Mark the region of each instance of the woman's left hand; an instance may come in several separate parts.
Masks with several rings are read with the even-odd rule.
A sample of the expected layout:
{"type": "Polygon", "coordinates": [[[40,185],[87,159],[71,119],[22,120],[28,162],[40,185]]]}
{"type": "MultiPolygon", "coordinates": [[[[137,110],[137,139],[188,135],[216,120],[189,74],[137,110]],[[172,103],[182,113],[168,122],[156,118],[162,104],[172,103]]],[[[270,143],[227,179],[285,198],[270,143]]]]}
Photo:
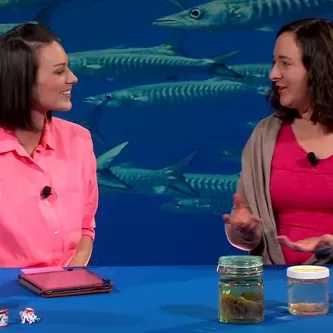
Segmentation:
{"type": "Polygon", "coordinates": [[[277,239],[281,245],[283,245],[297,252],[305,252],[320,253],[333,252],[333,236],[329,234],[325,234],[318,237],[314,237],[308,238],[293,242],[289,240],[289,238],[285,236],[278,236],[277,239]]]}

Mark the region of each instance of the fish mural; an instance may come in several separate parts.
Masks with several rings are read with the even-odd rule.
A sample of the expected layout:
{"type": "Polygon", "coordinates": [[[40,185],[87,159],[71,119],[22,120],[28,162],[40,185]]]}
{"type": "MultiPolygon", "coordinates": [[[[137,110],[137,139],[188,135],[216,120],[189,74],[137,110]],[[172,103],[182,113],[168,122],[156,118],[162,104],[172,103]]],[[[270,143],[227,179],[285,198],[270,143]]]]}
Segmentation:
{"type": "MultiPolygon", "coordinates": [[[[29,9],[29,8],[53,5],[60,5],[58,4],[69,2],[73,0],[0,0],[0,11],[7,10],[13,10],[17,11],[18,10],[29,9]]],[[[91,1],[96,2],[100,2],[109,1],[107,0],[92,0],[91,1]]],[[[178,4],[177,8],[183,9],[183,7],[178,4]]],[[[175,1],[175,6],[177,3],[177,1],[175,1]]]]}
{"type": "Polygon", "coordinates": [[[97,164],[98,184],[109,193],[137,194],[141,194],[149,196],[168,196],[177,197],[181,196],[188,197],[213,198],[225,198],[232,195],[235,192],[239,178],[239,174],[230,175],[185,173],[185,169],[200,151],[195,151],[189,154],[168,166],[160,169],[149,169],[137,168],[128,163],[123,163],[119,165],[113,165],[114,158],[127,146],[128,142],[124,142],[101,155],[97,159],[97,164]]]}
{"type": "MultiPolygon", "coordinates": [[[[55,1],[41,10],[33,17],[31,21],[26,22],[14,23],[1,23],[0,26],[0,35],[1,35],[12,29],[24,23],[38,23],[50,28],[49,25],[52,16],[59,6],[59,2],[55,1]]],[[[62,39],[58,36],[60,40],[62,39]]]]}
{"type": "Polygon", "coordinates": [[[210,79],[194,81],[166,82],[161,83],[136,86],[98,95],[87,97],[84,100],[85,103],[96,105],[104,104],[106,108],[120,108],[133,109],[162,106],[170,105],[171,106],[181,106],[202,104],[203,106],[211,104],[216,105],[217,102],[222,102],[230,98],[237,98],[241,96],[245,93],[249,93],[262,95],[266,95],[270,88],[269,87],[248,85],[244,83],[225,80],[215,77],[210,79]]]}
{"type": "Polygon", "coordinates": [[[67,2],[72,0],[0,0],[0,11],[5,10],[20,10],[29,8],[33,7],[44,6],[54,5],[54,4],[58,5],[62,2],[67,2]]]}
{"type": "Polygon", "coordinates": [[[333,10],[333,4],[329,1],[321,0],[310,2],[303,0],[214,0],[191,8],[185,9],[177,13],[158,18],[151,25],[169,29],[176,29],[190,31],[201,31],[212,32],[216,31],[223,32],[228,32],[244,30],[256,30],[266,32],[270,32],[282,25],[293,20],[321,15],[325,15],[333,10]]]}
{"type": "Polygon", "coordinates": [[[241,75],[225,65],[229,57],[233,56],[235,52],[220,55],[210,59],[196,59],[174,54],[157,53],[155,47],[155,53],[144,53],[144,50],[136,51],[132,48],[128,54],[126,49],[106,50],[101,50],[75,53],[69,54],[70,67],[77,75],[81,77],[85,76],[100,77],[111,79],[118,79],[123,78],[128,80],[132,78],[140,78],[144,79],[148,74],[149,80],[155,77],[163,79],[174,80],[178,78],[180,74],[193,74],[193,72],[199,71],[214,75],[219,75],[227,77],[241,77],[241,75]]]}
{"type": "MultiPolygon", "coordinates": [[[[0,0],[0,11],[3,10],[21,10],[33,7],[44,6],[48,6],[48,5],[64,3],[72,1],[73,0],[0,0]]],[[[184,7],[181,2],[180,0],[167,0],[168,2],[172,4],[176,7],[180,9],[184,9],[184,7]]],[[[110,0],[91,0],[92,2],[101,3],[109,1],[110,0]]]]}
{"type": "Polygon", "coordinates": [[[220,155],[224,160],[236,163],[240,163],[241,162],[241,158],[243,150],[244,149],[236,149],[234,150],[228,150],[220,151],[220,155]]]}
{"type": "Polygon", "coordinates": [[[233,205],[232,200],[228,199],[222,200],[218,200],[207,198],[174,198],[173,201],[168,201],[160,205],[159,209],[163,211],[185,214],[211,214],[220,217],[225,213],[230,212],[230,207],[233,205]]]}
{"type": "Polygon", "coordinates": [[[179,253],[183,254],[185,263],[199,257],[209,264],[220,253],[227,253],[227,242],[223,240],[224,226],[221,216],[230,212],[240,176],[242,153],[245,143],[260,119],[271,113],[266,97],[271,87],[270,77],[272,50],[276,29],[285,23],[298,18],[330,14],[331,2],[320,0],[311,2],[302,0],[162,0],[134,2],[129,0],[118,2],[110,0],[0,0],[0,35],[25,21],[44,24],[57,34],[68,55],[68,66],[80,80],[73,90],[73,108],[70,113],[57,113],[58,118],[64,117],[84,126],[91,132],[97,164],[97,178],[100,196],[96,226],[98,250],[96,256],[103,259],[96,265],[114,265],[118,259],[125,264],[156,263],[156,257],[161,263],[180,262],[179,253]],[[134,230],[135,235],[120,249],[120,240],[130,237],[129,230],[134,230]],[[123,256],[105,256],[105,248],[123,256]]]}
{"type": "Polygon", "coordinates": [[[257,63],[251,64],[239,64],[228,66],[228,67],[241,75],[242,76],[238,78],[234,77],[232,78],[228,78],[229,80],[233,80],[251,85],[255,85],[270,86],[271,82],[269,78],[269,74],[272,68],[272,64],[264,63],[261,64],[257,63]]]}

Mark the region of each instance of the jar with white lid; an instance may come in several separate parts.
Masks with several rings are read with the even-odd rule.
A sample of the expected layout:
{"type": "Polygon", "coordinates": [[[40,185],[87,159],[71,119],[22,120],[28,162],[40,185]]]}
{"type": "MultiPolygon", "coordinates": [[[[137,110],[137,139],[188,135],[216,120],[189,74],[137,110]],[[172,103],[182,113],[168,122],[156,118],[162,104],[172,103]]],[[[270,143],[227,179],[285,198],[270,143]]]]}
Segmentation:
{"type": "Polygon", "coordinates": [[[288,285],[288,309],[291,314],[296,315],[303,315],[308,316],[323,315],[327,314],[329,307],[329,270],[327,267],[311,265],[301,265],[299,266],[292,266],[287,269],[288,285]]]}

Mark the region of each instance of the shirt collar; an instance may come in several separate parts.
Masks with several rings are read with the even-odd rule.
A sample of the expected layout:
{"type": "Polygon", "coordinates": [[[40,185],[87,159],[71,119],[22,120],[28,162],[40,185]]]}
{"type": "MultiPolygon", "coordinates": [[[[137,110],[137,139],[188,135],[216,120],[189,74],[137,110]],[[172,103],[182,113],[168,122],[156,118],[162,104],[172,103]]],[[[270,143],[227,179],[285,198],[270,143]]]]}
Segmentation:
{"type": "Polygon", "coordinates": [[[50,121],[46,120],[44,127],[43,133],[40,141],[40,145],[44,148],[42,149],[47,149],[49,148],[53,150],[55,149],[55,144],[54,137],[52,129],[52,121],[50,121]]]}
{"type": "MultiPolygon", "coordinates": [[[[16,135],[15,137],[14,131],[5,129],[0,127],[0,153],[5,153],[7,152],[17,150],[15,151],[20,151],[21,146],[18,141],[16,135]]],[[[50,149],[54,150],[55,149],[55,145],[54,138],[52,131],[52,122],[46,121],[44,127],[43,133],[39,145],[44,149],[50,149]]]]}

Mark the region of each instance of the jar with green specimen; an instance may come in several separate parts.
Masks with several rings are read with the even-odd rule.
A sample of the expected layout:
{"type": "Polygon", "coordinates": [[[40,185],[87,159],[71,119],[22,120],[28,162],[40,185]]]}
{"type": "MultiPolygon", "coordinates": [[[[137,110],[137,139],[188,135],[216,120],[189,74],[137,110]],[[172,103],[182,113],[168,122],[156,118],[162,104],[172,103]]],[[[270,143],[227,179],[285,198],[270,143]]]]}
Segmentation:
{"type": "Polygon", "coordinates": [[[219,276],[219,321],[224,323],[237,324],[245,324],[258,323],[264,321],[264,296],[263,267],[262,258],[258,256],[245,255],[247,256],[224,256],[219,258],[219,263],[217,269],[219,276]]]}

